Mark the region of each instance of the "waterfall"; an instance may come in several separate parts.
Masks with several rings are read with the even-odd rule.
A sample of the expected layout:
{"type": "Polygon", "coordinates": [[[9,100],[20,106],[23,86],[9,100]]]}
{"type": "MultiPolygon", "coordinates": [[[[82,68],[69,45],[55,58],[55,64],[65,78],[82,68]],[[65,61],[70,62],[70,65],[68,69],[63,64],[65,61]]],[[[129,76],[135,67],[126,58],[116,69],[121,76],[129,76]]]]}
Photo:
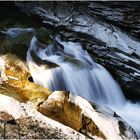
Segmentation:
{"type": "Polygon", "coordinates": [[[50,89],[53,91],[56,90],[64,90],[71,91],[87,99],[109,107],[123,117],[139,134],[140,130],[140,118],[139,116],[140,112],[138,104],[133,104],[127,101],[126,100],[119,86],[109,73],[104,67],[99,64],[94,62],[94,61],[87,52],[87,51],[83,49],[79,43],[67,42],[62,41],[58,38],[55,39],[56,43],[52,45],[49,45],[43,48],[38,46],[38,42],[36,37],[32,37],[30,48],[27,53],[27,62],[33,78],[34,82],[50,89]]]}

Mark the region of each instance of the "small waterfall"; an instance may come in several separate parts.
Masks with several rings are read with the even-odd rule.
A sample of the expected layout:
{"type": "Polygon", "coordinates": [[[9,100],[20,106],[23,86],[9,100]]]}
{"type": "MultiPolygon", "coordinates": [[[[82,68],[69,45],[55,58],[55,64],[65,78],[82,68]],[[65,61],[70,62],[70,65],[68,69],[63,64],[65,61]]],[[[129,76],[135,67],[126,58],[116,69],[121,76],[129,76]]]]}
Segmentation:
{"type": "Polygon", "coordinates": [[[140,113],[139,109],[138,104],[134,104],[127,102],[119,86],[105,68],[99,64],[95,63],[86,51],[82,49],[81,45],[78,43],[68,42],[64,42],[57,38],[55,40],[57,43],[53,45],[49,45],[44,48],[38,47],[38,42],[36,37],[32,37],[30,48],[27,53],[27,62],[33,78],[34,82],[46,87],[52,90],[64,90],[71,91],[87,99],[107,106],[114,110],[136,129],[135,130],[140,132],[140,126],[137,124],[140,124],[140,119],[139,115],[140,113]]]}

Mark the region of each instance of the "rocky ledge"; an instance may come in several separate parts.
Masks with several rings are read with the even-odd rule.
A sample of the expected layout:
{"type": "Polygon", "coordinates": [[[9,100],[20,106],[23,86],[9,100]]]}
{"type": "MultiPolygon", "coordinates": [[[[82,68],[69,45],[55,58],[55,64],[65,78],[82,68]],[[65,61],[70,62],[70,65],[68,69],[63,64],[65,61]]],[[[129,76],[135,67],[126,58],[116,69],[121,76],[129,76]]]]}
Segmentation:
{"type": "Polygon", "coordinates": [[[67,40],[78,41],[82,43],[84,48],[88,50],[96,61],[101,64],[105,66],[112,74],[116,80],[118,80],[125,94],[129,99],[140,100],[140,55],[139,28],[140,20],[139,9],[140,3],[138,2],[134,3],[130,2],[112,2],[114,3],[106,2],[45,2],[25,2],[16,2],[15,5],[20,8],[20,10],[36,20],[41,22],[43,26],[51,30],[55,33],[59,33],[67,40]]]}

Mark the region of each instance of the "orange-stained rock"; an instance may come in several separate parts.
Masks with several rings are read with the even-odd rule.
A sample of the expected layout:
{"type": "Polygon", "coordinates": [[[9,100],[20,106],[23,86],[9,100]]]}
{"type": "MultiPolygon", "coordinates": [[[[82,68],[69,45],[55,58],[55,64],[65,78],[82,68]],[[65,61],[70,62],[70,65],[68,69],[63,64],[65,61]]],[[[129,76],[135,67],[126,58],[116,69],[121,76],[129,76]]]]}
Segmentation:
{"type": "Polygon", "coordinates": [[[64,124],[69,126],[78,131],[82,126],[82,115],[81,111],[82,111],[80,107],[75,105],[75,104],[68,101],[68,99],[69,93],[65,92],[61,91],[63,92],[60,92],[59,96],[55,95],[59,98],[54,99],[50,97],[52,96],[50,96],[47,101],[40,105],[40,107],[38,109],[40,112],[46,116],[47,116],[64,124]]]}
{"type": "Polygon", "coordinates": [[[99,128],[98,127],[89,117],[85,116],[82,112],[83,110],[79,107],[81,106],[74,104],[76,103],[71,102],[71,101],[69,98],[69,92],[63,91],[59,91],[52,93],[49,97],[44,103],[39,106],[38,111],[45,115],[45,116],[49,117],[66,125],[69,126],[74,129],[90,137],[95,136],[100,137],[105,139],[106,138],[99,128]]]}
{"type": "Polygon", "coordinates": [[[8,80],[2,83],[2,85],[0,85],[0,93],[4,94],[5,95],[10,96],[20,101],[26,102],[27,101],[40,100],[40,102],[46,100],[51,93],[51,91],[50,90],[46,88],[29,81],[28,79],[30,75],[30,74],[27,67],[25,62],[24,62],[16,56],[12,54],[8,54],[4,56],[5,64],[5,68],[4,72],[8,80]]]}

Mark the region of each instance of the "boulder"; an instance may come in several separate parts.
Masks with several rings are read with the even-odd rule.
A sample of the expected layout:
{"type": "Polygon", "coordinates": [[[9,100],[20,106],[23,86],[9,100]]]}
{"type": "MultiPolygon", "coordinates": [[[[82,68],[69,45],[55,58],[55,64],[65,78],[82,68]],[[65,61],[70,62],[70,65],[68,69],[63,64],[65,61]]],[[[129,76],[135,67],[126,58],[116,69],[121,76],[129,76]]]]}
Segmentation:
{"type": "Polygon", "coordinates": [[[28,104],[22,103],[10,97],[0,94],[0,111],[1,115],[0,120],[0,138],[3,139],[3,138],[10,139],[64,139],[62,138],[71,139],[75,138],[80,139],[86,139],[86,136],[85,136],[66,126],[44,116],[37,111],[32,106],[28,104]]]}
{"type": "Polygon", "coordinates": [[[4,63],[4,68],[2,72],[0,73],[3,73],[2,77],[6,77],[5,80],[1,81],[2,84],[0,86],[0,93],[5,95],[10,96],[20,101],[25,102],[29,101],[30,100],[34,100],[40,102],[43,100],[47,99],[51,92],[50,90],[32,82],[31,82],[28,80],[30,76],[31,76],[27,67],[26,63],[19,58],[15,55],[9,54],[7,54],[2,57],[2,60],[3,58],[5,65],[4,63]]]}

